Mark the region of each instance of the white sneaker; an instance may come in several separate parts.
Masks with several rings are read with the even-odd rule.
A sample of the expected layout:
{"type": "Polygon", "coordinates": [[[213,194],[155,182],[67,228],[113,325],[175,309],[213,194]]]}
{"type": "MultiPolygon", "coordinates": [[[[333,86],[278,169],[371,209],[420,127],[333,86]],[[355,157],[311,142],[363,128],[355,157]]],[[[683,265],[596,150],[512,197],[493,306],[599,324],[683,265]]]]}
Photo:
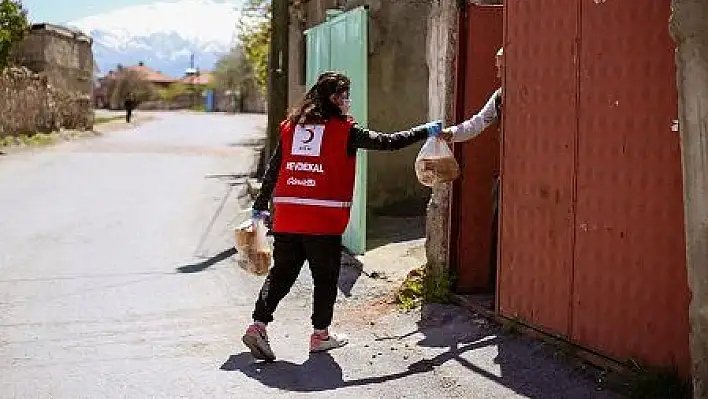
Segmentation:
{"type": "Polygon", "coordinates": [[[349,340],[347,336],[343,334],[331,334],[327,332],[322,333],[312,333],[310,340],[310,353],[321,352],[326,351],[344,346],[348,344],[349,340]]]}
{"type": "Polygon", "coordinates": [[[243,343],[248,347],[255,359],[269,361],[274,361],[276,358],[270,346],[266,330],[263,327],[253,323],[247,330],[245,334],[242,338],[243,343]]]}

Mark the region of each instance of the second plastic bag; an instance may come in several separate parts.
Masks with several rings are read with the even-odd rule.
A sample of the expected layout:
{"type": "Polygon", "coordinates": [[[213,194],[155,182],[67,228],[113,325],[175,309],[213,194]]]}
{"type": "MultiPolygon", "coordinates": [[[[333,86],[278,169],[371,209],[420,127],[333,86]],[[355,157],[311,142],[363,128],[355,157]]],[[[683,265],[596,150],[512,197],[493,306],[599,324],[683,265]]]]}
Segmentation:
{"type": "Polygon", "coordinates": [[[250,271],[254,274],[260,276],[268,274],[272,261],[272,253],[270,245],[267,238],[267,228],[263,219],[255,220],[253,228],[255,232],[255,237],[253,249],[249,257],[250,271]]]}
{"type": "Polygon", "coordinates": [[[263,219],[259,219],[255,221],[248,221],[244,223],[237,228],[235,233],[236,237],[237,260],[238,266],[250,273],[260,276],[266,275],[269,271],[272,260],[272,252],[267,237],[267,228],[263,219]]]}
{"type": "Polygon", "coordinates": [[[437,135],[431,135],[422,147],[415,162],[415,168],[416,174],[420,183],[426,186],[431,187],[441,183],[448,183],[454,181],[460,174],[460,169],[453,153],[446,142],[437,135]]]}

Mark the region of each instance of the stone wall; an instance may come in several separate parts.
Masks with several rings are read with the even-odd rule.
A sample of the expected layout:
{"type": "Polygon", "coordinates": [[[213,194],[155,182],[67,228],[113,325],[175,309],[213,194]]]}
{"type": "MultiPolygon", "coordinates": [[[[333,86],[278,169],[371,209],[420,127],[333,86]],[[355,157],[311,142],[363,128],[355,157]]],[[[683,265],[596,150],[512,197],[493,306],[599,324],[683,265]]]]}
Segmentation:
{"type": "Polygon", "coordinates": [[[93,125],[93,110],[90,97],[77,93],[68,93],[48,84],[47,78],[32,72],[25,68],[6,68],[0,75],[0,133],[0,137],[22,134],[31,134],[39,132],[50,132],[64,128],[68,129],[85,130],[91,129],[93,125]]]}
{"type": "Polygon", "coordinates": [[[77,92],[88,95],[92,95],[93,85],[93,70],[94,66],[92,50],[92,39],[80,32],[49,24],[34,24],[28,37],[13,47],[11,58],[12,64],[25,66],[34,72],[46,77],[51,85],[67,92],[77,92]]]}
{"type": "Polygon", "coordinates": [[[35,24],[26,38],[12,48],[10,60],[11,64],[23,66],[10,68],[0,73],[0,136],[54,131],[62,128],[84,130],[92,128],[94,117],[91,96],[93,88],[93,67],[92,40],[82,33],[57,26],[46,24],[35,24]]]}

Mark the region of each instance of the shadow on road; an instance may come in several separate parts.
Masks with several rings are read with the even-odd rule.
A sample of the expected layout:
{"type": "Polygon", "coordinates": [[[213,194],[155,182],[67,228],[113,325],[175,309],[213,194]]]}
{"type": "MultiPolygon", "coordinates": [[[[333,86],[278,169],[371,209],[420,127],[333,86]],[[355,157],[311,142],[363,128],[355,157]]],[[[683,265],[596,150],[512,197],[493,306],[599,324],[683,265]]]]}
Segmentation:
{"type": "Polygon", "coordinates": [[[231,186],[237,186],[245,183],[246,179],[250,178],[250,173],[242,173],[238,174],[210,174],[205,176],[206,179],[215,179],[228,181],[231,186]]]}
{"type": "Polygon", "coordinates": [[[348,380],[344,381],[342,369],[328,353],[313,354],[303,365],[285,361],[278,361],[271,363],[258,362],[254,361],[250,353],[246,352],[231,356],[220,368],[225,371],[238,371],[250,378],[254,379],[266,386],[292,392],[316,392],[334,390],[341,388],[377,384],[381,384],[419,374],[431,372],[437,367],[454,358],[459,353],[491,345],[496,341],[492,340],[484,340],[461,347],[455,351],[447,352],[430,359],[424,359],[410,364],[402,371],[385,375],[348,380]]]}
{"type": "Polygon", "coordinates": [[[181,266],[176,269],[178,273],[195,273],[200,272],[212,266],[229,258],[237,253],[236,248],[231,248],[227,249],[216,255],[202,262],[197,263],[189,265],[181,266]]]}
{"type": "Polygon", "coordinates": [[[426,220],[425,216],[409,217],[387,217],[379,216],[367,221],[367,252],[389,244],[405,242],[423,238],[427,235],[425,229],[426,224],[426,220]]]}
{"type": "Polygon", "coordinates": [[[455,362],[472,372],[509,389],[525,397],[542,398],[615,398],[619,396],[597,386],[599,370],[589,367],[581,369],[556,357],[559,353],[551,346],[518,336],[506,334],[497,327],[489,324],[481,317],[454,306],[433,304],[424,305],[421,319],[418,323],[418,331],[425,337],[416,344],[426,348],[447,348],[447,351],[427,361],[432,367],[438,367],[448,362],[455,362]],[[487,371],[489,355],[472,351],[487,346],[495,346],[497,355],[491,360],[498,366],[498,371],[493,372],[487,371]]]}
{"type": "Polygon", "coordinates": [[[251,378],[260,382],[266,386],[294,392],[313,392],[333,390],[345,386],[343,379],[342,369],[328,353],[313,354],[302,364],[297,364],[285,361],[276,361],[271,363],[259,362],[254,361],[252,356],[248,351],[230,357],[220,368],[225,371],[238,371],[251,378]]]}
{"type": "Polygon", "coordinates": [[[356,257],[343,249],[341,257],[341,263],[340,274],[338,282],[338,286],[340,290],[345,297],[352,297],[352,290],[354,286],[364,272],[363,270],[364,266],[356,257]]]}
{"type": "MultiPolygon", "coordinates": [[[[233,355],[221,366],[221,370],[240,373],[266,386],[292,392],[316,392],[329,391],[350,387],[381,384],[412,376],[430,373],[448,363],[455,362],[468,370],[470,377],[481,377],[526,397],[543,398],[617,398],[613,393],[598,388],[587,373],[578,370],[566,363],[553,359],[539,347],[516,337],[504,335],[478,318],[453,306],[432,305],[425,308],[417,329],[407,334],[385,339],[400,340],[419,334],[423,337],[417,343],[418,348],[446,348],[447,350],[434,356],[407,363],[402,362],[398,371],[382,375],[356,379],[344,380],[342,367],[327,353],[314,354],[302,364],[283,361],[264,363],[255,361],[249,352],[233,355]],[[499,366],[490,368],[489,359],[499,366]]],[[[485,392],[502,393],[485,387],[485,392]]],[[[456,379],[465,379],[464,372],[456,379]]]]}

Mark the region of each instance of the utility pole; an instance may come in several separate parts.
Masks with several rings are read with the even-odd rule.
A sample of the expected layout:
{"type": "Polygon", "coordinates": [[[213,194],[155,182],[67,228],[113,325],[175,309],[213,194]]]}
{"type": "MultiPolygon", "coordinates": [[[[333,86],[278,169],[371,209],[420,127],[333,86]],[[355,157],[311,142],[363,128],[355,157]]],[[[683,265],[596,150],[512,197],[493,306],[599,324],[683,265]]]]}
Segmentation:
{"type": "Polygon", "coordinates": [[[267,163],[274,151],[279,139],[279,124],[286,115],[288,103],[289,34],[289,0],[271,0],[272,9],[271,24],[271,38],[269,60],[268,105],[267,137],[258,172],[260,177],[264,172],[267,163]]]}
{"type": "Polygon", "coordinates": [[[673,0],[670,30],[676,43],[677,83],[679,103],[679,127],[683,162],[684,198],[686,231],[688,284],[691,290],[691,303],[689,309],[691,331],[690,344],[691,348],[693,383],[693,397],[699,399],[708,399],[708,27],[706,23],[708,16],[708,3],[700,0],[673,0]]]}

